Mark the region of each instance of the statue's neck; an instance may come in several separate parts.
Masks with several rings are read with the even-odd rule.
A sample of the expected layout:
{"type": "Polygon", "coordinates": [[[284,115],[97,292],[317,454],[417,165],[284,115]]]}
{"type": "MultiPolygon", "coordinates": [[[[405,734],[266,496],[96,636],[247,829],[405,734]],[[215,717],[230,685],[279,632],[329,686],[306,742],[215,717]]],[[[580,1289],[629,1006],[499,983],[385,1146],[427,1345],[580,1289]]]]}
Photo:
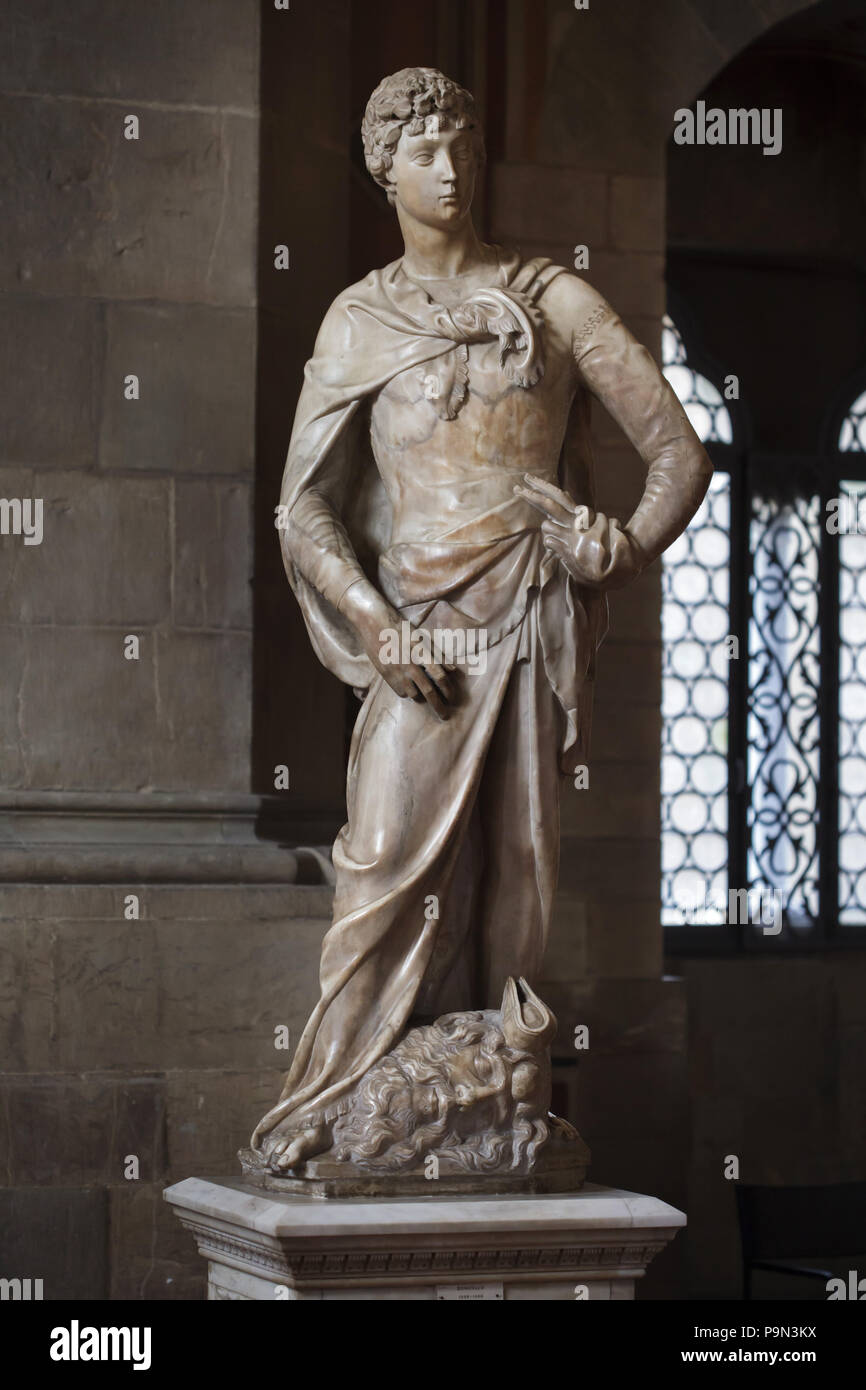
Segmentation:
{"type": "Polygon", "coordinates": [[[445,282],[461,277],[467,277],[498,265],[494,250],[480,242],[469,218],[459,227],[446,231],[419,223],[402,214],[402,209],[397,209],[405,244],[403,263],[406,273],[419,282],[427,280],[445,282]]]}
{"type": "Polygon", "coordinates": [[[470,228],[471,239],[457,247],[420,248],[407,237],[405,254],[402,260],[402,271],[436,302],[452,305],[463,301],[475,290],[498,283],[501,277],[501,262],[496,247],[480,243],[475,235],[474,228],[470,228]]]}
{"type": "Polygon", "coordinates": [[[463,303],[474,291],[502,283],[502,263],[491,246],[492,256],[469,270],[451,276],[417,276],[411,273],[404,261],[402,265],[403,272],[413,283],[426,292],[432,301],[450,308],[463,303]]]}

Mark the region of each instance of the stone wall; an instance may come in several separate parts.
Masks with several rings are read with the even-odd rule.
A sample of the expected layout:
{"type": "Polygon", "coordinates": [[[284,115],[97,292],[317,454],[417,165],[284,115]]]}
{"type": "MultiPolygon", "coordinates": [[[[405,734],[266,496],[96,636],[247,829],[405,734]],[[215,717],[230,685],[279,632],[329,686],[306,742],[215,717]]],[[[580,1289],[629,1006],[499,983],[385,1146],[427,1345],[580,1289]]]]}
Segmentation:
{"type": "Polygon", "coordinates": [[[317,995],[317,963],[331,898],[326,888],[241,887],[140,885],[141,919],[124,920],[124,890],[108,886],[30,885],[0,889],[0,934],[3,944],[0,1046],[4,1060],[0,1137],[0,1222],[3,1274],[44,1279],[45,1298],[203,1298],[205,1267],[160,1196],[165,1185],[195,1173],[236,1175],[238,1148],[247,1144],[253,1126],[278,1097],[290,1053],[275,1046],[278,1028],[286,1027],[292,1048],[317,995]]]}
{"type": "Polygon", "coordinates": [[[13,193],[0,262],[3,303],[3,496],[44,498],[44,541],[36,547],[4,539],[1,553],[3,695],[0,776],[4,789],[247,791],[249,784],[251,605],[250,491],[254,462],[258,44],[256,3],[216,0],[208,7],[163,3],[156,23],[148,5],[80,6],[40,0],[26,6],[8,4],[0,83],[4,174],[13,193]],[[140,638],[139,660],[124,659],[124,637],[140,638]],[[139,378],[139,399],[127,399],[125,380],[139,378]],[[139,120],[138,139],[126,139],[129,115],[139,120]]]}
{"type": "Polygon", "coordinates": [[[219,882],[291,879],[285,856],[255,841],[259,802],[251,797],[252,509],[256,434],[259,7],[253,0],[106,4],[6,3],[0,74],[5,229],[0,257],[1,496],[44,499],[44,537],[40,546],[8,534],[0,538],[0,921],[3,1059],[2,1273],[44,1278],[46,1298],[199,1295],[197,1259],[163,1212],[161,1187],[194,1167],[232,1164],[231,1150],[279,1088],[282,1057],[274,1050],[274,1027],[308,1008],[323,914],[322,889],[224,888],[219,882]],[[129,374],[139,377],[139,399],[124,396],[129,374]],[[124,658],[127,637],[139,638],[138,660],[124,658]],[[138,140],[125,139],[128,115],[138,117],[138,140]],[[139,920],[129,919],[132,892],[139,898],[139,920]]]}

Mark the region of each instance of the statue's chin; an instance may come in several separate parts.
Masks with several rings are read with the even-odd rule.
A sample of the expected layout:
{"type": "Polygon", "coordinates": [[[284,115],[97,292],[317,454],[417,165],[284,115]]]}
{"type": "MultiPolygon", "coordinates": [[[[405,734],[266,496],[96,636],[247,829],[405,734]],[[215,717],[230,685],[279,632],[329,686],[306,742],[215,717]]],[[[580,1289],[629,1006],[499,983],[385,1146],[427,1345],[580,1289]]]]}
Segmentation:
{"type": "Polygon", "coordinates": [[[409,219],[422,226],[442,231],[453,231],[464,223],[469,216],[470,208],[464,207],[461,200],[437,202],[435,206],[422,210],[404,209],[409,219]]]}

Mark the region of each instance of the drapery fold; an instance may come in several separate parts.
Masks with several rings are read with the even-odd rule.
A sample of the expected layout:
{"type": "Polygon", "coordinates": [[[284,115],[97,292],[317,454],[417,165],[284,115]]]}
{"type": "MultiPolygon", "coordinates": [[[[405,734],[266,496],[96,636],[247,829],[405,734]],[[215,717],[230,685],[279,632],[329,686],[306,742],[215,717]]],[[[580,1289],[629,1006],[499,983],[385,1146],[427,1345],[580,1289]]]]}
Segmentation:
{"type": "MultiPolygon", "coordinates": [[[[399,372],[446,356],[468,342],[498,338],[503,370],[528,389],[544,369],[538,299],[562,268],[541,257],[523,262],[517,252],[499,252],[501,286],[479,291],[456,309],[438,305],[404,273],[401,260],[371,274],[333,301],[307,367],[288,453],[281,495],[281,543],[287,575],[301,607],[314,650],[328,670],[356,689],[368,688],[376,674],[351,625],[335,605],[354,577],[363,574],[411,618],[410,607],[442,601],[469,619],[469,613],[454,596],[516,546],[522,546],[523,570],[508,618],[498,624],[500,637],[518,623],[533,585],[545,589],[558,580],[541,622],[545,662],[566,714],[566,737],[560,750],[564,771],[585,757],[590,722],[595,651],[607,628],[607,597],[560,577],[558,560],[541,552],[525,520],[526,505],[513,502],[425,545],[391,547],[391,508],[373,459],[362,407],[399,372]],[[294,520],[313,491],[320,494],[339,517],[356,562],[317,558],[305,528],[294,520]],[[327,598],[307,577],[317,566],[331,593],[327,598]]],[[[594,504],[587,410],[576,407],[572,412],[556,481],[580,503],[594,504]]]]}
{"type": "MultiPolygon", "coordinates": [[[[281,543],[288,576],[319,658],[340,680],[368,691],[353,734],[347,787],[348,819],[334,846],[336,881],[334,921],[323,942],[319,1000],[299,1042],[280,1100],[258,1125],[251,1144],[258,1150],[270,1139],[331,1122],[347,1107],[355,1083],[399,1040],[417,1006],[440,1007],[475,972],[461,1008],[479,991],[498,1002],[508,973],[532,975],[541,964],[558,864],[558,740],[561,769],[571,772],[587,753],[595,651],[607,626],[607,599],[578,585],[544,546],[538,516],[513,496],[437,534],[391,544],[391,509],[371,453],[365,406],[393,377],[409,368],[449,358],[471,342],[498,341],[503,375],[517,388],[531,389],[544,370],[542,320],[536,302],[561,267],[504,254],[500,259],[502,286],[477,292],[455,309],[438,305],[394,263],[345,292],[330,309],[305,374],[283,482],[281,543]],[[463,674],[463,696],[444,725],[426,707],[398,697],[377,673],[336,603],[355,575],[368,577],[415,628],[485,629],[488,663],[482,675],[463,674]],[[432,893],[440,907],[430,918],[423,906],[432,893]],[[473,850],[478,834],[487,840],[480,857],[473,850]],[[469,960],[474,932],[479,960],[469,960]]],[[[586,402],[576,398],[557,469],[549,475],[581,503],[594,504],[586,402]]],[[[460,410],[462,376],[457,357],[439,373],[445,417],[460,410]]],[[[519,480],[519,459],[488,468],[519,480]]]]}

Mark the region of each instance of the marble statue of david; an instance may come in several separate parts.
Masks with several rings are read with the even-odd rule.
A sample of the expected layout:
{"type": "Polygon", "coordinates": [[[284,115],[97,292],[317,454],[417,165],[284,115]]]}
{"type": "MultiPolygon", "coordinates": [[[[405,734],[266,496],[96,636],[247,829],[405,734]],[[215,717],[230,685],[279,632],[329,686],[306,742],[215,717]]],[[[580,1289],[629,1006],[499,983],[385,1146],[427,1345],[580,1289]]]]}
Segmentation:
{"type": "MultiPolygon", "coordinates": [[[[251,1149],[269,1172],[302,1174],[306,1161],[328,1152],[362,1082],[413,1028],[451,1011],[495,1009],[514,981],[538,980],[558,871],[560,781],[586,761],[596,652],[607,626],[606,591],[629,584],[683,532],[707,490],[712,467],[681,406],[649,355],[596,290],[565,268],[478,241],[470,213],[484,142],[470,94],[432,68],[410,68],[384,79],[369,100],[362,128],[367,167],[395,209],[405,244],[404,255],[341,293],[324,316],[298,404],[280,500],[280,537],[286,569],[319,659],[362,697],[348,767],[348,819],[333,848],[336,883],[333,922],[323,942],[319,999],[298,1045],[281,1099],[256,1128],[251,1149]],[[643,460],[648,478],[638,507],[624,524],[596,509],[589,427],[591,397],[603,403],[643,460]],[[455,633],[454,651],[485,649],[484,670],[438,659],[442,644],[394,645],[406,622],[413,631],[455,633]]],[[[493,1093],[477,1048],[465,1084],[465,1099],[493,1093]]],[[[546,1024],[525,985],[521,1045],[546,1024]]]]}

